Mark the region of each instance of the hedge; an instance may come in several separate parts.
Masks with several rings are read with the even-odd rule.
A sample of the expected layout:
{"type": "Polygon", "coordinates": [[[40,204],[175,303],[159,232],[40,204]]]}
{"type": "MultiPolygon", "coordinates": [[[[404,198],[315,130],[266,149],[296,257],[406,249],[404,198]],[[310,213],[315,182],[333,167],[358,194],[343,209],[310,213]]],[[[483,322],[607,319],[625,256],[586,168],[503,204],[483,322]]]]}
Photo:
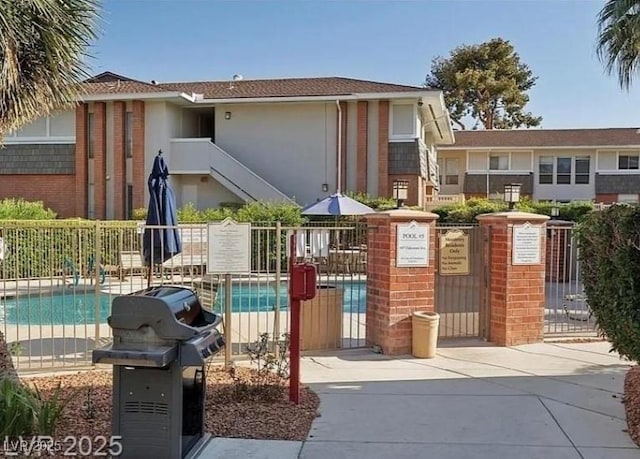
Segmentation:
{"type": "Polygon", "coordinates": [[[640,362],[640,282],[640,206],[616,205],[599,212],[590,213],[578,227],[577,236],[580,249],[581,271],[587,302],[594,316],[601,333],[611,342],[613,350],[636,362],[640,362]]]}
{"type": "MultiPolygon", "coordinates": [[[[446,223],[473,223],[477,222],[476,217],[481,214],[508,211],[508,204],[500,200],[474,199],[470,199],[462,203],[458,203],[439,207],[431,211],[439,215],[439,222],[446,223]]],[[[590,202],[575,202],[568,204],[555,204],[547,202],[536,202],[524,199],[515,205],[517,210],[527,212],[551,216],[553,206],[557,207],[559,212],[557,219],[576,222],[580,221],[588,214],[594,210],[594,205],[590,202]]]]}

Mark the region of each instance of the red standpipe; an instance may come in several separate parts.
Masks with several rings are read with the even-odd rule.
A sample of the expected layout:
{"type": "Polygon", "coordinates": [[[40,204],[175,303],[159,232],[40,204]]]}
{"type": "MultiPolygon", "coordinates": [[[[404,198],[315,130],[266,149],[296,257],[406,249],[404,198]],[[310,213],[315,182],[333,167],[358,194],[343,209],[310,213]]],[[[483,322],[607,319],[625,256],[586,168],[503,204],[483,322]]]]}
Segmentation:
{"type": "Polygon", "coordinates": [[[298,405],[300,393],[300,370],[301,348],[300,344],[301,340],[301,335],[300,300],[295,298],[294,291],[295,278],[294,271],[294,262],[296,251],[296,235],[294,231],[290,238],[290,250],[289,271],[290,275],[289,284],[289,293],[291,317],[290,332],[290,371],[289,394],[290,401],[298,405]]]}
{"type": "Polygon", "coordinates": [[[290,276],[289,285],[289,293],[291,321],[290,328],[290,380],[289,385],[290,401],[299,405],[300,385],[301,336],[301,301],[314,298],[316,293],[316,287],[317,271],[315,265],[308,263],[301,263],[297,264],[293,262],[296,251],[295,234],[291,236],[290,245],[290,257],[289,272],[290,276]]]}

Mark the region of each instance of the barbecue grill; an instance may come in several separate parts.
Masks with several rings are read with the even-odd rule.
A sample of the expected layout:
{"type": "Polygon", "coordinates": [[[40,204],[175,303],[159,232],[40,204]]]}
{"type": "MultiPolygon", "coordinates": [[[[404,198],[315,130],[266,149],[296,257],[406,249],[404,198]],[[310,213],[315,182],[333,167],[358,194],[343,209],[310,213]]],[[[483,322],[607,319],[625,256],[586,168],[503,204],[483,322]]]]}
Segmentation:
{"type": "Polygon", "coordinates": [[[205,375],[204,366],[208,358],[220,352],[224,346],[224,338],[217,329],[223,317],[203,309],[195,292],[185,287],[161,286],[114,298],[108,322],[113,332],[113,342],[111,346],[93,351],[93,363],[113,364],[113,402],[112,427],[113,435],[122,436],[122,458],[191,458],[205,441],[204,426],[205,375]]]}

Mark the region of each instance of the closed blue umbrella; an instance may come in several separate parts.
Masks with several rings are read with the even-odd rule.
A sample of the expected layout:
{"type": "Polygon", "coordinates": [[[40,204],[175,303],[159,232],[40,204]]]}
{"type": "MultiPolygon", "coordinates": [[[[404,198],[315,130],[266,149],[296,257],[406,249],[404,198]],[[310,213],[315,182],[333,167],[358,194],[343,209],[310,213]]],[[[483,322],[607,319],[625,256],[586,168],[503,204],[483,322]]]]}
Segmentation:
{"type": "Polygon", "coordinates": [[[177,226],[177,212],[174,193],[167,181],[169,171],[160,150],[154,161],[153,167],[148,179],[148,187],[150,195],[146,221],[146,227],[143,238],[143,252],[145,264],[149,266],[149,285],[151,284],[153,265],[162,263],[181,252],[181,246],[179,232],[177,226]]]}

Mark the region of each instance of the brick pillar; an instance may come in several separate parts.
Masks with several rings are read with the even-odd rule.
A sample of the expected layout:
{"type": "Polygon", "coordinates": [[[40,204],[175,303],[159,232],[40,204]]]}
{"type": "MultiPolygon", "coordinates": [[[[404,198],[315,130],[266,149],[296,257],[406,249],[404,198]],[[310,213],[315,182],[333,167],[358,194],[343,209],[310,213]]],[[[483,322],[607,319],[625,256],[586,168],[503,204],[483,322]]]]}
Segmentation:
{"type": "Polygon", "coordinates": [[[87,181],[88,183],[87,170],[88,159],[87,152],[87,144],[88,140],[87,133],[88,103],[81,103],[76,106],[75,113],[75,189],[76,193],[75,202],[75,216],[80,217],[87,217],[87,181]]]}
{"type": "Polygon", "coordinates": [[[132,106],[133,140],[132,179],[133,189],[133,209],[145,207],[144,196],[147,180],[145,176],[145,106],[143,101],[133,101],[132,106]]]}
{"type": "Polygon", "coordinates": [[[368,101],[357,101],[357,156],[356,158],[357,170],[356,174],[357,178],[357,183],[356,188],[358,192],[367,193],[367,161],[368,139],[368,101]]]}
{"type": "Polygon", "coordinates": [[[95,141],[94,150],[94,166],[95,214],[95,219],[106,219],[106,102],[94,102],[94,137],[95,141]]]}
{"type": "Polygon", "coordinates": [[[389,101],[379,101],[378,138],[378,196],[385,197],[390,197],[391,195],[389,184],[388,170],[389,142],[389,101]]]}
{"type": "Polygon", "coordinates": [[[113,120],[114,164],[113,183],[114,191],[113,195],[114,203],[114,218],[117,220],[125,220],[125,188],[126,184],[125,167],[126,162],[125,153],[125,139],[124,124],[126,108],[126,104],[122,101],[115,101],[113,105],[113,120]]]}
{"type": "Polygon", "coordinates": [[[410,354],[412,345],[412,312],[417,311],[433,311],[435,307],[434,301],[435,231],[436,214],[405,209],[400,209],[371,214],[366,216],[369,232],[367,263],[367,291],[366,336],[367,344],[380,346],[385,355],[410,354]],[[428,227],[428,266],[420,267],[397,267],[397,226],[413,221],[428,227]]]}
{"type": "MultiPolygon", "coordinates": [[[[340,133],[340,143],[341,153],[340,164],[337,164],[337,157],[336,160],[337,167],[339,167],[341,172],[340,184],[339,185],[341,192],[345,193],[347,186],[347,136],[348,114],[348,106],[346,102],[340,102],[341,118],[341,125],[336,126],[340,133]]],[[[336,171],[336,184],[337,182],[337,173],[336,171]]]]}
{"type": "Polygon", "coordinates": [[[545,295],[545,263],[546,223],[549,217],[542,215],[519,212],[500,212],[477,217],[482,227],[489,227],[490,241],[490,271],[489,296],[490,320],[489,341],[504,346],[509,346],[543,341],[545,295]],[[540,243],[539,262],[532,264],[513,264],[513,227],[526,224],[540,227],[540,243]]]}

